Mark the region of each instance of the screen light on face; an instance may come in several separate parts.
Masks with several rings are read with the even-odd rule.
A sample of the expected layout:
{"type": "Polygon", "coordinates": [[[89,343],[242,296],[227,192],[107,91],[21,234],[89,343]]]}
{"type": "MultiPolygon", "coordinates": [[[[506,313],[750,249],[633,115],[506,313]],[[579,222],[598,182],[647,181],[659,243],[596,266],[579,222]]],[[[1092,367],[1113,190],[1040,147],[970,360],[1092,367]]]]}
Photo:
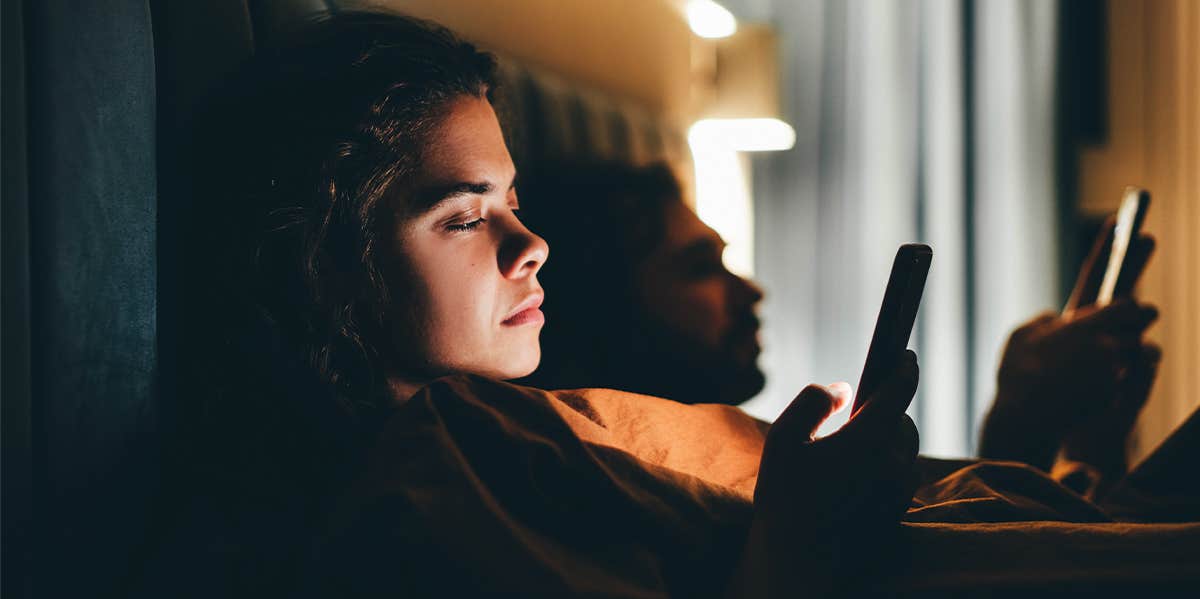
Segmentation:
{"type": "Polygon", "coordinates": [[[696,35],[706,38],[720,38],[727,37],[736,32],[737,26],[735,17],[725,8],[711,0],[689,0],[686,7],[686,12],[690,28],[696,35]]]}

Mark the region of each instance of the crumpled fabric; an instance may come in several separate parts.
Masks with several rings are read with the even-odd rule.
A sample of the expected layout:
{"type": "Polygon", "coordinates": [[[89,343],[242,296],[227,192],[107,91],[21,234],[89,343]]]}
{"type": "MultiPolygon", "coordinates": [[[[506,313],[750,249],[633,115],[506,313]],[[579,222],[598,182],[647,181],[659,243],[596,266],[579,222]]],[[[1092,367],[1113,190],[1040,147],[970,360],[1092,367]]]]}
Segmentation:
{"type": "MultiPolygon", "coordinates": [[[[518,595],[529,596],[696,597],[722,595],[749,526],[759,458],[768,426],[729,406],[685,404],[599,388],[549,392],[471,376],[455,376],[437,380],[392,412],[361,476],[332,510],[327,533],[315,543],[305,588],[315,596],[357,597],[518,595]]],[[[1200,524],[1163,525],[1119,523],[1094,504],[1034,468],[1015,463],[921,459],[924,481],[902,526],[904,552],[871,583],[884,593],[1102,580],[1129,581],[1148,576],[1177,580],[1200,579],[1200,567],[1184,555],[1200,556],[1200,524]]]]}

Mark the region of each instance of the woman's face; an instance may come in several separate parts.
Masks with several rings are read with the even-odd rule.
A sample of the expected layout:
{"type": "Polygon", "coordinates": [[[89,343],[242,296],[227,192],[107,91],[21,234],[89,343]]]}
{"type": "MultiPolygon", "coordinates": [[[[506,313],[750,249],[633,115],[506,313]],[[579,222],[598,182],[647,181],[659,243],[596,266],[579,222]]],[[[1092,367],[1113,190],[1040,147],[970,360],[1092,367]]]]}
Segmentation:
{"type": "Polygon", "coordinates": [[[525,376],[535,369],[540,359],[539,335],[545,318],[539,308],[544,297],[536,275],[548,256],[548,244],[520,223],[514,180],[516,173],[491,104],[485,99],[465,96],[453,101],[441,123],[432,131],[412,186],[400,200],[412,208],[395,224],[384,272],[393,291],[394,308],[388,312],[396,346],[401,353],[396,375],[425,377],[464,372],[504,379],[525,376]]]}

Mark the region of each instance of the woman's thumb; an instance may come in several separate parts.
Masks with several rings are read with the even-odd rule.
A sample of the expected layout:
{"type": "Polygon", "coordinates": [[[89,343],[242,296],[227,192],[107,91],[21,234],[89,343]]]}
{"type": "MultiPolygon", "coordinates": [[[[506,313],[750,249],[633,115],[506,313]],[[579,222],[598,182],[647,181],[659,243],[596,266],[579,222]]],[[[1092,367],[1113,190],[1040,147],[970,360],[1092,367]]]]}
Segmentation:
{"type": "Polygon", "coordinates": [[[819,426],[831,415],[846,405],[850,396],[850,387],[844,383],[835,383],[828,387],[812,384],[803,389],[774,423],[772,430],[779,430],[789,435],[796,435],[807,441],[812,439],[819,426]]]}

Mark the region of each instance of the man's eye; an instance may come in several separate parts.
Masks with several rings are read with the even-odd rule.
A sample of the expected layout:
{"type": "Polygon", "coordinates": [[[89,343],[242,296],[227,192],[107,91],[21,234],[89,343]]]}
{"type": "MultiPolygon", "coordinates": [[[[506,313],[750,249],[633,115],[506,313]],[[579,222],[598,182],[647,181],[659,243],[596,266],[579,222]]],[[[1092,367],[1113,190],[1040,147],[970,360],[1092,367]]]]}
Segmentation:
{"type": "Polygon", "coordinates": [[[487,222],[486,219],[478,218],[476,220],[464,223],[447,225],[447,229],[453,231],[467,231],[474,230],[482,224],[487,222]]]}
{"type": "Polygon", "coordinates": [[[723,263],[719,260],[707,260],[691,264],[685,271],[686,275],[691,278],[704,278],[715,275],[720,273],[723,267],[723,263]]]}

